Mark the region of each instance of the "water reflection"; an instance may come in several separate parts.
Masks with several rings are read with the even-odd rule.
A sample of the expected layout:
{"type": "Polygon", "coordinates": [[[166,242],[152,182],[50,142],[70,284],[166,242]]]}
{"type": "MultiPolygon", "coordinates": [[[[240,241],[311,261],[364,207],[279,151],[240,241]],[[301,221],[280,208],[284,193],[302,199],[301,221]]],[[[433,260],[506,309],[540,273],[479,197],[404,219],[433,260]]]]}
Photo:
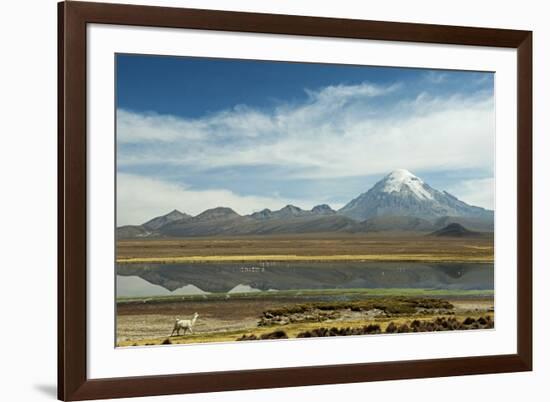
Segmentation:
{"type": "Polygon", "coordinates": [[[239,286],[253,290],[340,289],[363,288],[411,288],[467,290],[492,290],[494,286],[494,264],[461,263],[367,262],[301,262],[283,263],[279,262],[250,264],[236,263],[162,264],[118,264],[117,269],[117,297],[157,296],[175,294],[199,294],[203,292],[229,292],[239,286]]]}

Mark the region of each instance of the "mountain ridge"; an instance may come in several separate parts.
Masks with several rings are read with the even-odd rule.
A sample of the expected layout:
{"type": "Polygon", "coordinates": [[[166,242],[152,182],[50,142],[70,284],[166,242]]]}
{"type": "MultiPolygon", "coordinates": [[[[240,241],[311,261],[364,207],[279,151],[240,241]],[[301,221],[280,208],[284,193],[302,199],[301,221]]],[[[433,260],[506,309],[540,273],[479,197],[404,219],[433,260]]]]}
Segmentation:
{"type": "Polygon", "coordinates": [[[191,215],[186,214],[181,212],[176,209],[165,215],[158,216],[146,222],[142,226],[146,229],[152,231],[160,229],[163,226],[171,222],[189,218],[192,218],[191,215]]]}
{"type": "Polygon", "coordinates": [[[117,228],[117,238],[210,236],[225,235],[253,235],[338,232],[353,233],[399,231],[430,233],[455,223],[474,231],[493,231],[493,211],[470,205],[447,192],[434,189],[421,179],[405,169],[397,169],[385,176],[367,191],[361,194],[336,211],[327,204],[319,204],[308,210],[289,204],[278,210],[273,211],[266,208],[247,215],[240,215],[231,208],[220,206],[208,209],[195,216],[180,212],[176,209],[165,215],[158,216],[140,225],[125,225],[117,228]]]}

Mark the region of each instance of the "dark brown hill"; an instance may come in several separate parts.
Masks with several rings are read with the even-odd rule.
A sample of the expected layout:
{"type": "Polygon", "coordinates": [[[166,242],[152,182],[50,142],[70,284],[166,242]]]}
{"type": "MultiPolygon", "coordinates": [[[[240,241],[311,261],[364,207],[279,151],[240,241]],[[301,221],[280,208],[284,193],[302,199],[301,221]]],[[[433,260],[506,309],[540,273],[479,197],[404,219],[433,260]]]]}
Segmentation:
{"type": "Polygon", "coordinates": [[[467,229],[463,226],[457,223],[451,223],[445,227],[436,231],[431,233],[430,236],[447,237],[472,237],[481,236],[482,234],[478,232],[471,231],[467,229]]]}

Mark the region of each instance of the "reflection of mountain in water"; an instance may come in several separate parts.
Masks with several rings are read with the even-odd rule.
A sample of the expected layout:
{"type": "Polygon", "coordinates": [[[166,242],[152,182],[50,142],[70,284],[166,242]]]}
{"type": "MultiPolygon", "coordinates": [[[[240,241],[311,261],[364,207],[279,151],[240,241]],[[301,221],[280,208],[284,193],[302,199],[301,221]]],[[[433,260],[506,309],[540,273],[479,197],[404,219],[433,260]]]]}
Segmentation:
{"type": "Polygon", "coordinates": [[[162,296],[189,295],[207,294],[205,292],[193,285],[189,284],[171,291],[162,286],[151,283],[137,276],[125,276],[117,275],[116,289],[117,297],[139,297],[162,296]]]}
{"type": "Polygon", "coordinates": [[[151,283],[172,291],[192,284],[205,292],[227,292],[239,285],[262,290],[276,289],[281,290],[306,289],[397,288],[448,289],[493,289],[493,264],[433,263],[351,262],[339,263],[293,262],[291,263],[264,263],[255,265],[238,263],[226,264],[207,263],[193,264],[121,264],[117,266],[117,274],[123,276],[137,276],[151,283]]]}

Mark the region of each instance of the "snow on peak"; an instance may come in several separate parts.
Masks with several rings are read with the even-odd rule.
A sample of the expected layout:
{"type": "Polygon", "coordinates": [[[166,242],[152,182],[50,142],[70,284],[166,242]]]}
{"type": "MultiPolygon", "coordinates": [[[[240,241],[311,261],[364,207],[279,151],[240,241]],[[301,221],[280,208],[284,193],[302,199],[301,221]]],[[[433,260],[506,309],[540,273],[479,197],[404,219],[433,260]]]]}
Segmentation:
{"type": "Polygon", "coordinates": [[[393,171],[386,177],[401,181],[411,178],[415,178],[421,180],[409,171],[405,169],[397,169],[393,171]]]}
{"type": "Polygon", "coordinates": [[[422,180],[407,170],[405,169],[398,169],[393,171],[385,177],[382,191],[388,193],[397,192],[399,193],[404,187],[407,188],[420,199],[425,199],[430,200],[434,198],[426,189],[422,180]]]}

